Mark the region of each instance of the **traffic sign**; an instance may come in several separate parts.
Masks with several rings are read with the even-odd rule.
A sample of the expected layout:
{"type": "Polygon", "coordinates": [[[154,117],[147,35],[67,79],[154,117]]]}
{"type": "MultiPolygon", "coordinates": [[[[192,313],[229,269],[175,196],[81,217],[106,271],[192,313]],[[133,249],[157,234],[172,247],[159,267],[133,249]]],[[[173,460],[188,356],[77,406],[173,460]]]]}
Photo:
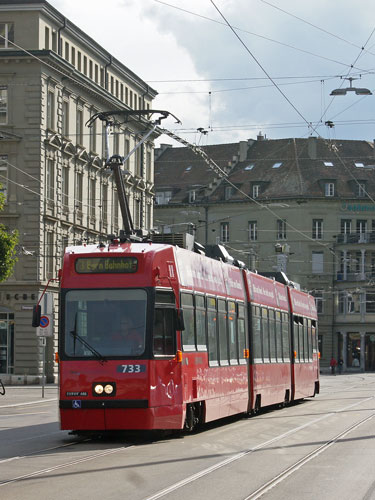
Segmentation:
{"type": "Polygon", "coordinates": [[[40,325],[36,330],[36,335],[39,337],[49,337],[53,336],[53,315],[51,314],[43,314],[40,319],[40,325]]]}

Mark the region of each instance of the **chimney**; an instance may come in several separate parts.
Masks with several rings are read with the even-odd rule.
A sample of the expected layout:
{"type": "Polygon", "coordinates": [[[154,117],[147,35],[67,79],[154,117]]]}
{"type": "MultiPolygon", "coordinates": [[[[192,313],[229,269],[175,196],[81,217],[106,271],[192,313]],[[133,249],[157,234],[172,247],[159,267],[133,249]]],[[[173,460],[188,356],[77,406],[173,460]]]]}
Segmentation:
{"type": "Polygon", "coordinates": [[[262,134],[260,130],[257,137],[257,141],[262,141],[264,140],[264,136],[262,134]]]}
{"type": "Polygon", "coordinates": [[[239,160],[240,162],[245,161],[247,157],[247,153],[248,147],[247,141],[240,141],[239,144],[239,160]]]}
{"type": "Polygon", "coordinates": [[[309,158],[313,160],[317,159],[317,139],[318,138],[312,136],[308,137],[308,154],[309,158]]]}

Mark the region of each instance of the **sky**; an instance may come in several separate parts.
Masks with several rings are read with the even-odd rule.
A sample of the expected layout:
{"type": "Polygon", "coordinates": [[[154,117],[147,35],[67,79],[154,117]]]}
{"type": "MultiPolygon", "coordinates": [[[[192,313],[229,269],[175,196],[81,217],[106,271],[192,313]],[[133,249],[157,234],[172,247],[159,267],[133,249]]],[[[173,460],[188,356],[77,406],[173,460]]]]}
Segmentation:
{"type": "MultiPolygon", "coordinates": [[[[178,126],[171,118],[161,124],[191,142],[203,145],[235,142],[257,137],[259,133],[270,139],[316,136],[333,139],[375,140],[375,1],[362,0],[359,7],[351,0],[316,0],[312,2],[297,0],[167,0],[48,0],[51,4],[158,92],[152,108],[166,110],[177,116],[182,123],[178,126]],[[342,96],[330,97],[332,89],[347,88],[351,86],[370,90],[374,95],[363,96],[351,91],[342,96]],[[357,78],[351,82],[345,78],[357,78]]],[[[169,137],[161,136],[156,143],[172,143],[169,137]]]]}

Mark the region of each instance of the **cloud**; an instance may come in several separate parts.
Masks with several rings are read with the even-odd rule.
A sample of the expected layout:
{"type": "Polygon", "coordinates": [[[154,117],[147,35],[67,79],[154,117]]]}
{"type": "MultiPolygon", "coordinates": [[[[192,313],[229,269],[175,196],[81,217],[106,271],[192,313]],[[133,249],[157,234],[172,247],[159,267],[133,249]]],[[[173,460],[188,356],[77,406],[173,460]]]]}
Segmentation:
{"type": "Polygon", "coordinates": [[[50,0],[53,5],[160,93],[153,107],[169,110],[181,119],[183,130],[190,129],[190,137],[195,137],[197,127],[214,128],[204,139],[210,143],[229,142],[250,137],[262,130],[269,138],[306,136],[311,132],[307,123],[321,121],[318,131],[321,135],[334,134],[337,138],[373,139],[372,96],[363,100],[352,94],[332,100],[329,95],[332,89],[349,83],[340,80],[339,75],[345,76],[353,65],[350,75],[362,76],[362,80],[353,84],[375,90],[372,70],[375,60],[375,35],[371,36],[365,48],[374,51],[371,55],[360,49],[372,34],[375,5],[371,0],[364,0],[358,9],[350,0],[317,0],[313,3],[290,0],[225,0],[215,0],[215,3],[236,31],[241,40],[228,28],[211,2],[198,0],[167,0],[177,9],[154,0],[107,0],[105,10],[100,0],[50,0]],[[333,120],[336,128],[329,129],[323,125],[325,120],[333,120]],[[273,78],[278,87],[272,83],[267,74],[273,78]],[[207,81],[182,81],[178,80],[211,80],[207,81]],[[323,114],[329,104],[327,113],[323,114]]]}

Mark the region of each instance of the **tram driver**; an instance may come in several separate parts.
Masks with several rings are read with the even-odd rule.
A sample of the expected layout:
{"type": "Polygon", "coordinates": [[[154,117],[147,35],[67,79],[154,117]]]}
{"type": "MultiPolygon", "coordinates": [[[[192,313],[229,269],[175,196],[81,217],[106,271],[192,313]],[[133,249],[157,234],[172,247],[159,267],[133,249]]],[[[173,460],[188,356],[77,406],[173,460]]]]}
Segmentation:
{"type": "Polygon", "coordinates": [[[144,349],[144,344],[142,334],[139,328],[135,327],[134,321],[129,315],[121,317],[121,318],[116,331],[112,336],[112,341],[115,343],[116,347],[120,347],[123,353],[129,355],[138,355],[142,353],[144,349]]]}

